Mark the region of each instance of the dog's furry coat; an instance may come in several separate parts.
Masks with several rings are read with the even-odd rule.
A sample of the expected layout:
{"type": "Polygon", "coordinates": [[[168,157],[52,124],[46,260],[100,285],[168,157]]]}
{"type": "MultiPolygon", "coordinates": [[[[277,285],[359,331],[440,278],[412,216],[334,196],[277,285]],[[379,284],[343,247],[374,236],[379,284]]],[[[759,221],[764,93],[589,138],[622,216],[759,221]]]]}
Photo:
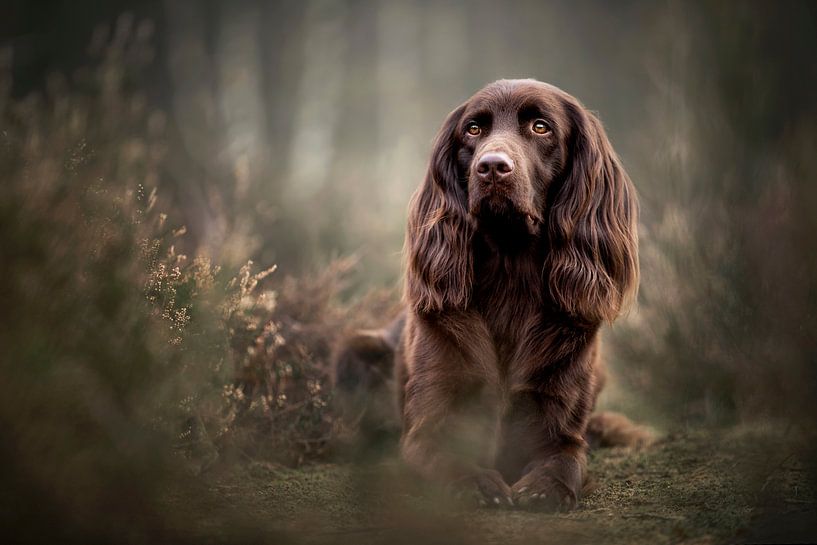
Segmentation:
{"type": "Polygon", "coordinates": [[[360,335],[348,341],[337,357],[336,374],[340,393],[376,389],[391,375],[388,362],[393,361],[399,411],[402,422],[401,452],[406,463],[424,476],[476,491],[486,501],[564,510],[575,506],[586,478],[587,431],[598,443],[643,441],[643,431],[614,415],[590,416],[604,380],[599,347],[599,327],[614,320],[636,291],[638,278],[636,193],[598,120],[573,97],[550,85],[531,80],[501,80],[485,87],[449,115],[435,139],[427,175],[411,202],[405,247],[406,273],[404,312],[387,331],[360,335]]]}

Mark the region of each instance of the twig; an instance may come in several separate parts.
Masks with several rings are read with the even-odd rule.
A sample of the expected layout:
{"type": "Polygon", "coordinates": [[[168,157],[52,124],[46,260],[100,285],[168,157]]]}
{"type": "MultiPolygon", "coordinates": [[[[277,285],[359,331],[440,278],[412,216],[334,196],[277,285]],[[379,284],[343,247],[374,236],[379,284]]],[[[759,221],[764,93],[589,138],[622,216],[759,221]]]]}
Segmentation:
{"type": "Polygon", "coordinates": [[[624,518],[653,518],[670,521],[677,521],[685,519],[683,516],[666,516],[653,513],[636,513],[634,514],[622,514],[621,517],[624,518]]]}
{"type": "Polygon", "coordinates": [[[361,528],[351,528],[336,530],[329,530],[315,533],[318,535],[335,535],[354,534],[359,533],[380,532],[390,530],[394,530],[396,527],[363,527],[361,528]]]}
{"type": "Polygon", "coordinates": [[[764,492],[766,488],[770,483],[772,478],[784,465],[788,460],[794,457],[794,453],[790,453],[777,464],[770,472],[764,481],[764,483],[761,488],[759,492],[764,492]]]}

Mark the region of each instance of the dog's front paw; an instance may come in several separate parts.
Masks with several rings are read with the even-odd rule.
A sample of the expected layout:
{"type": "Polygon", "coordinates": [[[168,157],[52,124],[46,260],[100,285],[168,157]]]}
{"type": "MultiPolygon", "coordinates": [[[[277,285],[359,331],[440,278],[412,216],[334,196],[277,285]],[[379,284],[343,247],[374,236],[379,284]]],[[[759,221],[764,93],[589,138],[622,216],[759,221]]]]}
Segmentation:
{"type": "Polygon", "coordinates": [[[515,504],[524,509],[551,512],[562,512],[574,509],[578,502],[577,493],[542,469],[532,471],[519,480],[512,488],[512,497],[515,504]]]}
{"type": "Polygon", "coordinates": [[[478,505],[490,507],[508,507],[513,506],[512,491],[498,471],[486,469],[479,469],[468,475],[459,479],[452,483],[452,487],[455,497],[461,500],[478,505]]]}

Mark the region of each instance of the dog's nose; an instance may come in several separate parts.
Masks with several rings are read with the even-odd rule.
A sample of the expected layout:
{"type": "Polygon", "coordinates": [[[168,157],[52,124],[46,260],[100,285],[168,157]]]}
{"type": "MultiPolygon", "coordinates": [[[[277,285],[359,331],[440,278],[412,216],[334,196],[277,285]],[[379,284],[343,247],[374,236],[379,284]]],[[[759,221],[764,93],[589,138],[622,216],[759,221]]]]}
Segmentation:
{"type": "Polygon", "coordinates": [[[480,178],[485,179],[491,178],[500,179],[510,174],[514,168],[514,164],[511,158],[505,152],[487,152],[480,157],[476,167],[476,171],[480,178]]]}

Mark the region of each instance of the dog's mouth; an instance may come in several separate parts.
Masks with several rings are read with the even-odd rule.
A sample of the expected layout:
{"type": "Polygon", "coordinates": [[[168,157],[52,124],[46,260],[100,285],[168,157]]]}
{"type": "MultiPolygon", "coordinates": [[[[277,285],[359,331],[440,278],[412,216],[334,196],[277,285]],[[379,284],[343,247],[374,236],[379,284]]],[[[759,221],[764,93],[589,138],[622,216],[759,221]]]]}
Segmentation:
{"type": "Polygon", "coordinates": [[[525,231],[531,234],[537,234],[543,221],[540,215],[531,210],[527,206],[522,206],[509,196],[495,192],[486,195],[477,202],[472,208],[471,213],[477,221],[478,227],[482,230],[490,232],[514,232],[525,231]]]}

